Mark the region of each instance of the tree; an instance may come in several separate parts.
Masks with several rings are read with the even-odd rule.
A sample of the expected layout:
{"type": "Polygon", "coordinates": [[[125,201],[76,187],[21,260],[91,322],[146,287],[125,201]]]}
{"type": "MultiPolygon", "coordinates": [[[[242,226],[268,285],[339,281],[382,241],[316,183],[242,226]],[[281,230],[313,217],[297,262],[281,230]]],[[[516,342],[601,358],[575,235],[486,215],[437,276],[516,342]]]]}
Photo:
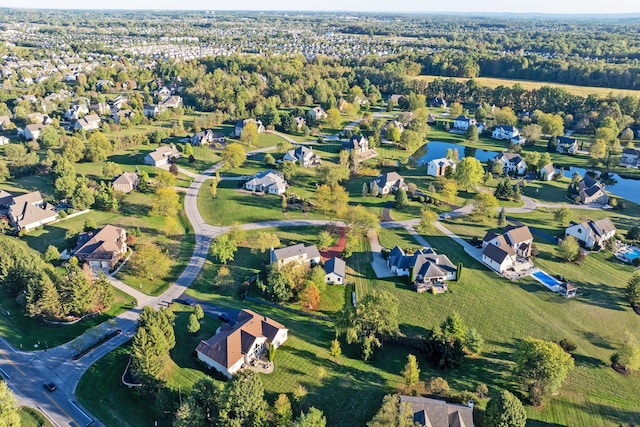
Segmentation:
{"type": "Polygon", "coordinates": [[[636,274],[636,275],[632,276],[627,285],[625,289],[625,296],[628,303],[633,307],[640,306],[640,275],[636,274]]]}
{"type": "Polygon", "coordinates": [[[430,380],[428,386],[429,391],[434,394],[439,395],[446,395],[450,392],[450,387],[448,383],[444,378],[440,377],[435,377],[430,380]]]}
{"type": "Polygon", "coordinates": [[[580,252],[579,244],[575,237],[568,235],[562,241],[559,245],[558,250],[559,256],[563,259],[572,262],[577,260],[580,252]]]}
{"type": "Polygon", "coordinates": [[[285,271],[278,269],[275,263],[270,267],[265,288],[264,289],[265,293],[269,296],[272,301],[277,302],[289,301],[293,297],[293,293],[289,283],[289,278],[285,271]]]}
{"type": "Polygon", "coordinates": [[[402,188],[399,188],[395,193],[394,200],[395,198],[395,206],[397,209],[401,209],[405,208],[408,204],[409,202],[406,191],[402,188]]]}
{"type": "Polygon", "coordinates": [[[596,139],[589,147],[589,151],[591,159],[598,160],[603,159],[606,154],[606,146],[605,142],[601,139],[596,139]]]}
{"type": "Polygon", "coordinates": [[[465,138],[469,141],[474,142],[478,141],[479,137],[479,133],[478,128],[474,125],[470,125],[465,134],[465,138]]]}
{"type": "Polygon", "coordinates": [[[75,189],[71,199],[71,203],[74,209],[80,210],[84,210],[89,208],[95,203],[95,199],[93,189],[89,188],[87,179],[83,177],[77,178],[77,185],[75,189]]]}
{"type": "Polygon", "coordinates": [[[333,237],[328,231],[324,230],[319,233],[318,238],[318,247],[320,250],[324,250],[331,246],[333,242],[333,237]]]}
{"type": "Polygon", "coordinates": [[[49,262],[58,261],[60,258],[60,253],[56,246],[50,245],[49,245],[44,255],[44,257],[45,261],[49,262]]]}
{"type": "Polygon", "coordinates": [[[275,158],[269,153],[267,153],[264,158],[263,160],[265,165],[270,167],[275,165],[276,163],[275,158]]]}
{"type": "Polygon", "coordinates": [[[312,310],[316,310],[319,306],[320,302],[320,294],[315,284],[309,283],[302,291],[299,295],[299,299],[302,307],[312,310]]]}
{"type": "Polygon", "coordinates": [[[167,361],[169,357],[169,352],[175,345],[175,333],[173,329],[174,316],[166,310],[162,309],[157,311],[147,305],[143,310],[138,321],[139,327],[133,340],[132,347],[132,370],[139,380],[148,383],[153,383],[159,380],[166,366],[167,361]]]}
{"type": "Polygon", "coordinates": [[[324,212],[324,213],[333,212],[340,215],[347,210],[349,196],[345,188],[338,185],[332,187],[326,184],[322,184],[316,190],[314,200],[316,208],[324,212]]]}
{"type": "Polygon", "coordinates": [[[379,218],[361,205],[358,205],[347,210],[344,216],[345,220],[349,225],[353,234],[359,236],[366,236],[370,230],[376,230],[379,226],[379,218]]]}
{"type": "Polygon", "coordinates": [[[197,320],[199,320],[203,319],[205,315],[201,305],[199,304],[195,304],[194,309],[194,313],[195,315],[197,320]]]}
{"type": "Polygon", "coordinates": [[[210,188],[210,192],[211,196],[215,199],[217,198],[218,186],[219,180],[217,179],[213,179],[211,182],[210,188]]]}
{"type": "Polygon", "coordinates": [[[233,169],[239,167],[246,159],[246,153],[243,146],[238,143],[231,143],[225,147],[223,151],[221,156],[226,168],[233,169]]]}
{"type": "Polygon", "coordinates": [[[103,168],[102,173],[105,178],[110,179],[122,173],[122,170],[119,164],[112,162],[106,162],[103,164],[103,168]]]}
{"type": "Polygon", "coordinates": [[[221,425],[232,426],[256,426],[263,425],[266,418],[267,404],[264,398],[264,388],[261,379],[255,372],[248,370],[244,370],[234,376],[229,382],[224,392],[216,399],[218,404],[218,417],[221,425]]]}
{"type": "Polygon", "coordinates": [[[530,124],[524,126],[520,132],[522,136],[526,138],[526,144],[531,145],[535,144],[535,142],[539,141],[542,135],[542,127],[537,124],[530,124]]]}
{"type": "Polygon", "coordinates": [[[171,263],[170,259],[166,253],[153,243],[136,244],[136,249],[130,259],[129,263],[129,267],[136,276],[146,278],[152,281],[158,277],[164,277],[169,271],[171,263]]]}
{"type": "Polygon", "coordinates": [[[413,427],[418,425],[413,423],[413,412],[407,402],[401,409],[400,399],[398,395],[386,395],[383,399],[381,407],[373,418],[367,423],[367,427],[413,427]]]}
{"type": "Polygon", "coordinates": [[[474,203],[473,214],[476,218],[493,217],[495,216],[495,212],[498,205],[498,200],[494,195],[489,193],[482,192],[477,194],[474,198],[474,203]]]}
{"type": "Polygon", "coordinates": [[[503,390],[491,395],[491,399],[487,404],[485,413],[483,419],[483,426],[490,427],[525,427],[527,418],[526,411],[524,407],[518,398],[507,390],[503,390]]]}
{"type": "Polygon", "coordinates": [[[319,180],[323,183],[333,187],[337,185],[342,181],[348,179],[350,175],[349,167],[324,165],[316,168],[316,174],[319,180]]]}
{"type": "Polygon", "coordinates": [[[520,383],[527,391],[527,395],[531,403],[537,406],[541,405],[546,398],[558,391],[570,371],[574,366],[573,358],[556,343],[532,338],[526,338],[520,343],[516,355],[516,375],[520,378],[520,383]]]}
{"type": "Polygon", "coordinates": [[[569,209],[565,206],[562,207],[554,212],[554,218],[560,225],[565,226],[570,215],[569,209]]]}
{"type": "Polygon", "coordinates": [[[298,418],[294,424],[294,427],[326,427],[326,419],[322,411],[312,406],[306,414],[302,413],[298,418]]]}
{"type": "Polygon", "coordinates": [[[418,382],[420,370],[418,366],[416,356],[410,353],[407,357],[407,363],[404,368],[402,374],[404,381],[407,386],[414,386],[418,382]]]}
{"type": "Polygon", "coordinates": [[[4,427],[21,427],[21,420],[18,409],[17,402],[13,393],[5,381],[0,380],[0,424],[4,427]]]}
{"type": "Polygon", "coordinates": [[[517,122],[517,118],[515,112],[509,107],[504,107],[494,113],[496,125],[500,125],[515,126],[517,122]]]}
{"type": "Polygon", "coordinates": [[[484,340],[477,330],[474,328],[470,328],[465,337],[465,346],[470,353],[475,355],[479,355],[482,351],[484,346],[484,340]]]}
{"type": "Polygon", "coordinates": [[[51,126],[45,126],[40,132],[38,139],[40,143],[44,148],[48,148],[57,147],[60,143],[60,135],[55,127],[51,126]]]}
{"type": "Polygon", "coordinates": [[[155,181],[155,186],[156,190],[169,187],[174,187],[176,184],[176,179],[175,175],[168,171],[161,170],[156,174],[155,181]]]}
{"type": "Polygon", "coordinates": [[[191,335],[198,333],[200,329],[201,326],[195,314],[191,313],[188,318],[187,329],[188,333],[193,334],[191,335]]]}
{"type": "Polygon", "coordinates": [[[168,187],[157,189],[154,197],[150,214],[154,216],[170,217],[171,216],[176,217],[180,207],[179,197],[175,189],[168,187]]]}
{"type": "Polygon", "coordinates": [[[260,251],[262,253],[271,248],[278,248],[281,244],[279,237],[274,233],[263,232],[259,232],[254,239],[251,244],[252,252],[260,251]]]}
{"type": "Polygon", "coordinates": [[[96,306],[95,295],[92,291],[92,286],[90,281],[82,269],[76,257],[71,257],[65,266],[65,272],[59,283],[60,294],[63,307],[66,313],[82,316],[96,306]]]}
{"type": "Polygon", "coordinates": [[[506,212],[504,208],[502,208],[499,213],[498,218],[498,227],[503,228],[505,227],[507,223],[507,219],[506,212]]]}
{"type": "Polygon", "coordinates": [[[223,234],[215,239],[212,243],[210,248],[211,254],[217,258],[220,262],[226,265],[228,261],[233,261],[237,248],[236,242],[233,241],[228,234],[223,234]]]}
{"type": "Polygon", "coordinates": [[[437,220],[438,216],[436,212],[428,208],[423,208],[421,211],[421,219],[420,223],[417,228],[421,233],[425,233],[433,228],[435,223],[437,220]]]}
{"type": "Polygon", "coordinates": [[[244,122],[244,126],[241,132],[240,139],[241,141],[246,143],[250,147],[256,144],[257,142],[259,132],[258,131],[258,126],[256,120],[248,120],[244,122]]]}
{"type": "Polygon", "coordinates": [[[88,161],[97,162],[102,162],[106,160],[107,156],[112,150],[112,146],[106,136],[101,132],[94,132],[89,138],[85,150],[85,157],[88,161]]]}
{"type": "Polygon", "coordinates": [[[458,190],[458,184],[456,180],[451,179],[447,179],[442,182],[440,190],[440,194],[445,200],[450,202],[454,201],[455,197],[457,196],[458,190]]]}
{"type": "Polygon", "coordinates": [[[420,146],[424,144],[424,140],[425,136],[418,132],[412,129],[405,129],[400,138],[399,146],[406,150],[406,151],[410,153],[414,153],[420,146]]]}
{"type": "Polygon", "coordinates": [[[467,192],[481,182],[484,174],[483,168],[480,162],[473,157],[465,157],[458,163],[454,177],[459,187],[465,189],[467,192]]]}
{"type": "Polygon", "coordinates": [[[392,124],[390,124],[387,128],[386,132],[386,136],[387,140],[394,142],[399,142],[401,137],[401,131],[399,128],[392,124]]]}
{"type": "Polygon", "coordinates": [[[627,371],[632,372],[640,369],[640,342],[631,334],[627,333],[623,343],[619,350],[612,355],[611,360],[613,364],[621,367],[627,371]]]}
{"type": "Polygon", "coordinates": [[[335,358],[339,358],[341,356],[342,352],[340,343],[338,339],[335,339],[331,341],[330,348],[330,355],[335,358]]]}
{"type": "Polygon", "coordinates": [[[559,136],[564,135],[564,122],[563,118],[559,115],[553,114],[542,114],[538,116],[538,123],[541,127],[543,133],[552,136],[559,136]]]}
{"type": "Polygon", "coordinates": [[[363,360],[368,360],[374,348],[380,346],[379,335],[395,335],[398,330],[398,315],[399,303],[395,296],[387,292],[379,292],[374,290],[364,296],[356,308],[344,307],[336,321],[336,329],[338,333],[344,334],[348,343],[359,342],[362,346],[363,360]]]}
{"type": "Polygon", "coordinates": [[[168,237],[175,237],[181,234],[183,230],[178,220],[175,216],[169,216],[164,218],[163,230],[162,230],[164,234],[168,237]]]}
{"type": "Polygon", "coordinates": [[[331,108],[326,112],[327,116],[325,120],[325,123],[327,127],[335,130],[340,129],[342,122],[342,117],[340,111],[336,108],[331,108]]]}
{"type": "Polygon", "coordinates": [[[290,401],[286,394],[280,394],[277,399],[274,403],[274,411],[276,426],[281,427],[285,427],[289,425],[292,419],[293,413],[290,401]]]}

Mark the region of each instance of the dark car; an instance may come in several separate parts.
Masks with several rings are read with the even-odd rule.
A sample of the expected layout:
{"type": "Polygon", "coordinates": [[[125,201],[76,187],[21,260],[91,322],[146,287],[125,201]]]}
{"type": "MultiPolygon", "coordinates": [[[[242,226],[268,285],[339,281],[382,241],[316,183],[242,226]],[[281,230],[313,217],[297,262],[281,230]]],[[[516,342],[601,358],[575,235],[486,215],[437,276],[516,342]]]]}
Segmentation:
{"type": "Polygon", "coordinates": [[[186,305],[193,306],[195,304],[193,300],[188,298],[184,300],[186,305]]]}
{"type": "Polygon", "coordinates": [[[226,323],[230,320],[228,315],[226,313],[222,313],[217,315],[218,319],[226,323]]]}
{"type": "Polygon", "coordinates": [[[51,382],[47,383],[44,383],[43,385],[48,391],[52,392],[56,390],[57,388],[56,384],[55,384],[51,382]]]}

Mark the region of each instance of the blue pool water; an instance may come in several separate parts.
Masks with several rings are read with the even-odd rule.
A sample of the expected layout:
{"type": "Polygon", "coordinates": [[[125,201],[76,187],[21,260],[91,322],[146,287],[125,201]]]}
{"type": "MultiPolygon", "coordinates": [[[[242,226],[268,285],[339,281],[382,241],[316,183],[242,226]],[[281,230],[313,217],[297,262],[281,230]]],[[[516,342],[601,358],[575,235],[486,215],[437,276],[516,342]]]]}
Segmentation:
{"type": "Polygon", "coordinates": [[[629,260],[633,260],[640,257],[640,248],[634,247],[633,248],[629,248],[631,249],[623,255],[629,260]]]}
{"type": "Polygon", "coordinates": [[[533,273],[532,272],[532,276],[542,283],[549,287],[553,287],[562,284],[557,280],[545,272],[540,270],[537,271],[533,273]]]}

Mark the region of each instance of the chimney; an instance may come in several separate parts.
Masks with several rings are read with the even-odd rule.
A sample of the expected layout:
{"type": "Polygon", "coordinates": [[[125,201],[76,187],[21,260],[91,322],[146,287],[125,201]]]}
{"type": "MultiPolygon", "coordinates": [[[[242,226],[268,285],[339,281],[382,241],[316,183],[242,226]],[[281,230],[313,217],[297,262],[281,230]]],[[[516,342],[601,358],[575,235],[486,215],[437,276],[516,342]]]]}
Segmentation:
{"type": "Polygon", "coordinates": [[[474,408],[474,401],[470,399],[467,404],[468,407],[472,409],[474,408]]]}

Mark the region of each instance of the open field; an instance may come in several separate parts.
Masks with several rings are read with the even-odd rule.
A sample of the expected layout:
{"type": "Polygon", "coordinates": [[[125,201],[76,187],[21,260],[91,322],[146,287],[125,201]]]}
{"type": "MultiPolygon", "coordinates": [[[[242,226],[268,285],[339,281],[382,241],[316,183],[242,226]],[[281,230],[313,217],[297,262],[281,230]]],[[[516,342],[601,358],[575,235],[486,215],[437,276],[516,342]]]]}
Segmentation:
{"type": "MultiPolygon", "coordinates": [[[[483,77],[476,77],[473,79],[481,85],[493,89],[499,85],[511,87],[515,84],[520,84],[526,90],[538,89],[543,86],[559,87],[574,95],[585,97],[591,94],[595,94],[602,98],[609,98],[611,94],[615,97],[633,96],[640,97],[640,91],[636,90],[630,90],[607,88],[599,87],[581,86],[544,82],[530,81],[524,80],[506,79],[483,77]]],[[[429,82],[437,78],[446,79],[452,78],[463,83],[471,79],[467,78],[448,77],[425,75],[420,75],[415,78],[429,82]]]]}

